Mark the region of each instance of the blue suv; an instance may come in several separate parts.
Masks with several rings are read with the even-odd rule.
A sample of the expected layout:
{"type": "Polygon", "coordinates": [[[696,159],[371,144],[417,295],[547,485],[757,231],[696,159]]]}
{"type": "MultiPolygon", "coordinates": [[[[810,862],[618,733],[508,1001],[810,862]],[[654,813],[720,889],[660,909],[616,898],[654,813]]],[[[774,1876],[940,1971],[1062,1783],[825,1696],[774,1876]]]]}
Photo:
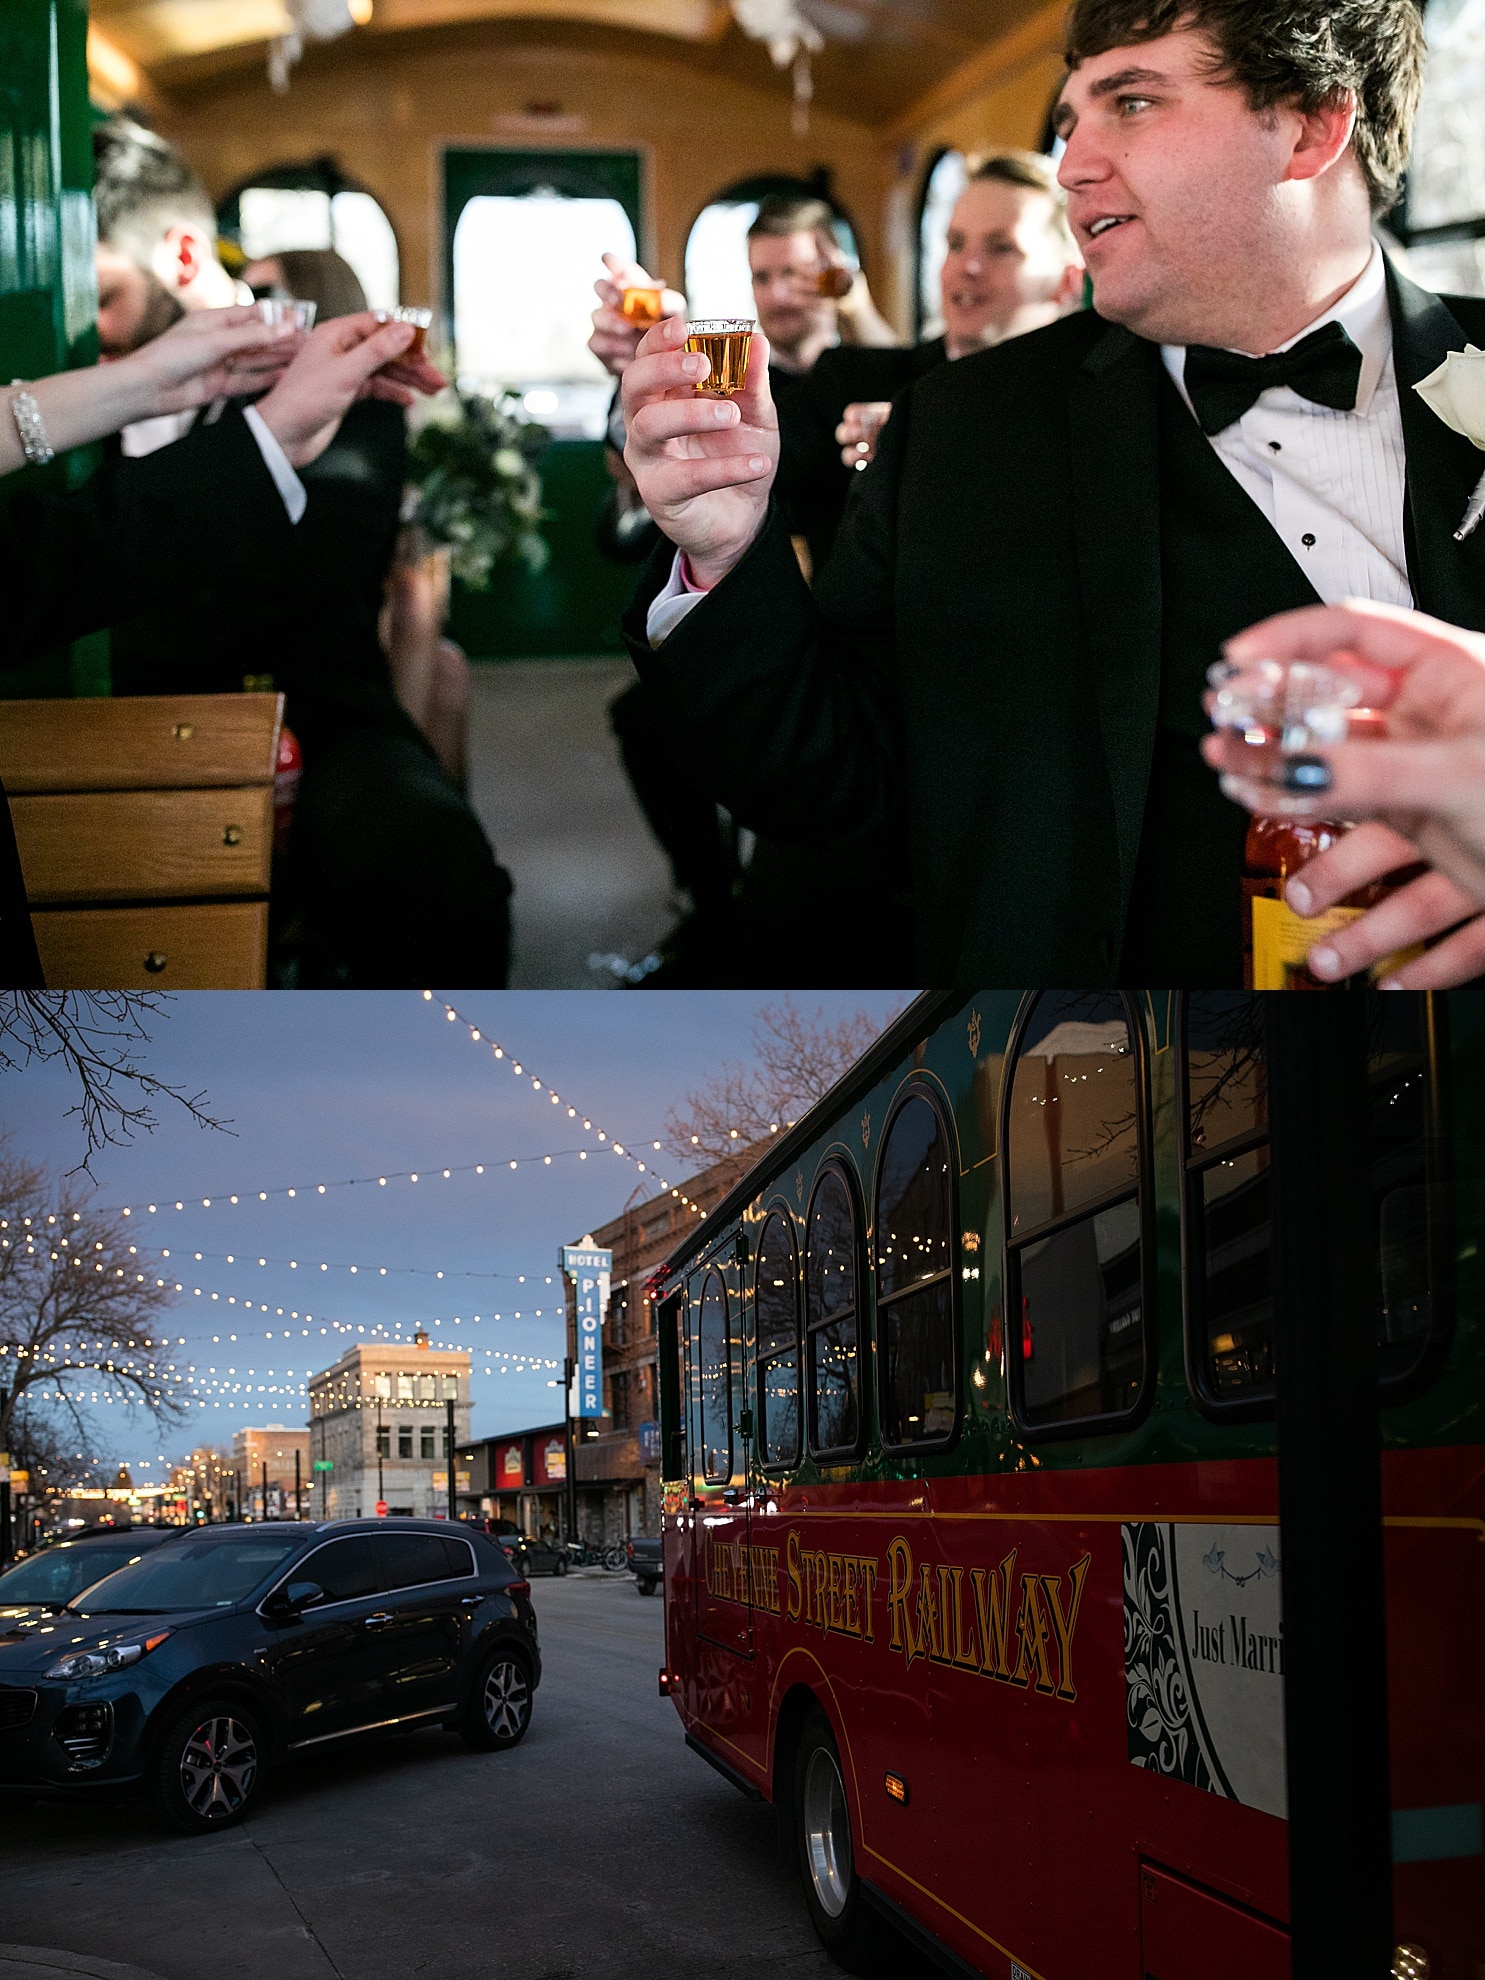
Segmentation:
{"type": "Polygon", "coordinates": [[[360,1734],[440,1724],[487,1751],[513,1746],[526,1734],[541,1666],[531,1594],[500,1548],[477,1529],[442,1522],[397,1519],[223,1526],[188,1531],[94,1584],[68,1609],[0,1621],[0,1785],[66,1790],[143,1789],[168,1821],[189,1832],[214,1831],[239,1821],[253,1808],[271,1764],[360,1734]]]}

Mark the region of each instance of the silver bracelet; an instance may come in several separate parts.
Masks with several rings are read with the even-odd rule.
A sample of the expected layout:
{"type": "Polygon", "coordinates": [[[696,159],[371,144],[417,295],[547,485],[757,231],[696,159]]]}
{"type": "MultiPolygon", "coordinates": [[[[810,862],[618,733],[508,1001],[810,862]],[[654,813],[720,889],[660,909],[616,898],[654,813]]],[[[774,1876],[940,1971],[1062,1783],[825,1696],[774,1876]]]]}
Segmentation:
{"type": "Polygon", "coordinates": [[[32,394],[24,388],[25,381],[13,380],[10,410],[26,461],[31,465],[45,466],[55,458],[55,451],[49,441],[39,407],[32,394]]]}

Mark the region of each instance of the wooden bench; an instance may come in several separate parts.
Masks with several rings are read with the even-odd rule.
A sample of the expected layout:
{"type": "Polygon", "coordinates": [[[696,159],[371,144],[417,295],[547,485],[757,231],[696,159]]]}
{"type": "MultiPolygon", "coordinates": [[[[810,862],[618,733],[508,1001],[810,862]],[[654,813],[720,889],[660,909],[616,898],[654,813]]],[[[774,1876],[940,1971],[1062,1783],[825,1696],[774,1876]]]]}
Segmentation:
{"type": "Polygon", "coordinates": [[[52,988],[262,988],[266,977],[268,896],[273,837],[273,784],[282,714],[280,694],[237,694],[0,702],[0,772],[9,800],[45,981],[52,988]]]}

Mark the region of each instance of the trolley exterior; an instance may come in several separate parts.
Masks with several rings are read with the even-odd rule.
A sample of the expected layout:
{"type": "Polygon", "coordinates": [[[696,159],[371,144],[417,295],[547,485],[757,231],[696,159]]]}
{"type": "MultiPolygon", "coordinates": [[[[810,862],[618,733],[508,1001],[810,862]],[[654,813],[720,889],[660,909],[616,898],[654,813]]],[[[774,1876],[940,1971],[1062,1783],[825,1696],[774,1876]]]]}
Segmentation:
{"type": "MultiPolygon", "coordinates": [[[[859,1963],[884,1912],[956,1970],[1010,1980],[1274,1980],[1289,1973],[1282,1556],[1275,1461],[1271,1202],[1302,1200],[1307,1181],[1269,1161],[1264,1001],[1246,996],[985,993],[922,997],[844,1080],[745,1177],[658,1274],[665,1513],[666,1666],[661,1675],[694,1747],[740,1787],[774,1803],[821,1939],[848,1965],[859,1963]]],[[[1429,1980],[1471,1980],[1485,1969],[1485,1728],[1477,1650],[1485,1635],[1485,1362],[1480,1290],[1485,1118],[1485,997],[1369,999],[1367,1210],[1379,1356],[1395,1939],[1420,1951],[1429,1980]]]]}

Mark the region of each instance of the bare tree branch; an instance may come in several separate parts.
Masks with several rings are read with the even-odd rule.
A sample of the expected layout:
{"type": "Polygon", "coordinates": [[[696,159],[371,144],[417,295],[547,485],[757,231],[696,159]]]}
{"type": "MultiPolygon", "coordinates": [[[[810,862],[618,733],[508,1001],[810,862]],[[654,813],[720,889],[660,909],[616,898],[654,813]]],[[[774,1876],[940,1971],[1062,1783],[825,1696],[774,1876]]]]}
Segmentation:
{"type": "Polygon", "coordinates": [[[204,1090],[193,1095],[149,1072],[130,1056],[134,1047],[150,1043],[146,1019],[163,1015],[169,998],[159,993],[113,991],[55,992],[0,991],[0,1072],[23,1070],[32,1063],[59,1059],[75,1073],[83,1096],[67,1113],[80,1115],[87,1142],[87,1155],[69,1174],[91,1173],[90,1161],[105,1145],[129,1146],[136,1132],[151,1132],[158,1122],[150,1103],[163,1096],[182,1106],[200,1126],[231,1132],[229,1124],[206,1111],[204,1090]]]}
{"type": "Polygon", "coordinates": [[[880,1022],[864,1011],[830,1021],[820,1009],[811,1017],[786,997],[781,1004],[765,1006],[758,1014],[753,1033],[756,1063],[750,1067],[729,1061],[666,1113],[663,1130],[665,1148],[686,1160],[703,1157],[712,1161],[781,1132],[799,1118],[828,1088],[847,1073],[897,1013],[880,1022]]]}
{"type": "Polygon", "coordinates": [[[7,1449],[18,1412],[34,1436],[59,1414],[80,1438],[88,1439],[87,1404],[100,1401],[141,1406],[162,1426],[184,1416],[186,1377],[173,1365],[172,1344],[164,1326],[175,1292],[139,1255],[127,1224],[117,1214],[100,1210],[65,1177],[58,1187],[46,1170],[0,1145],[0,1449],[7,1449]]]}

